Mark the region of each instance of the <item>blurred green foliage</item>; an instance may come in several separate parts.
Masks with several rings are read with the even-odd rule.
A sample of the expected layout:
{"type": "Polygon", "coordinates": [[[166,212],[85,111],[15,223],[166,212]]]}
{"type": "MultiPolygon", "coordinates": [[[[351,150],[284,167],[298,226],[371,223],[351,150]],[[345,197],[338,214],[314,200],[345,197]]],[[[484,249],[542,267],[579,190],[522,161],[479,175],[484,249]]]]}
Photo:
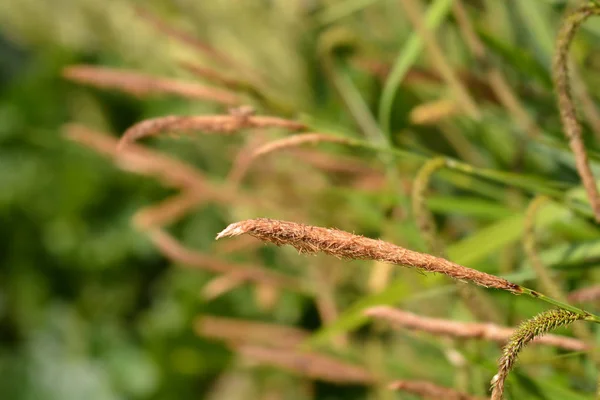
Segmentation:
{"type": "MultiPolygon", "coordinates": [[[[246,398],[262,398],[264,387],[275,386],[285,399],[311,397],[297,389],[299,379],[265,368],[249,373],[222,344],[197,337],[192,328],[195,317],[203,313],[283,323],[317,331],[311,344],[329,350],[332,336],[358,330],[344,357],[377,363],[377,345],[384,356],[387,376],[430,380],[451,387],[458,380],[448,352],[455,347],[429,336],[398,333],[399,341],[377,340],[378,328],[367,324],[360,311],[372,304],[395,304],[427,314],[463,320],[470,318],[447,279],[397,271],[384,289],[372,294],[367,284],[373,264],[299,258],[292,251],[269,248],[229,256],[232,261],[250,261],[302,277],[315,287],[315,279],[305,265],[332,268],[340,285],[334,289],[340,317],[324,325],[313,298],[285,292],[271,311],[260,308],[251,287],[243,287],[209,302],[201,300],[200,289],[213,275],[169,263],[129,221],[134,212],[173,193],[152,180],[124,173],[96,154],[64,139],[61,126],[73,120],[110,132],[120,132],[144,118],[173,114],[208,114],[222,112],[217,107],[171,98],[140,99],[72,84],[61,78],[61,69],[76,62],[129,68],[156,74],[190,78],[176,63],[183,59],[207,62],[190,48],[165,37],[135,15],[132,2],[124,0],[25,0],[0,2],[0,398],[12,400],[246,398]],[[225,376],[236,384],[217,398],[215,386],[225,376]]],[[[425,102],[449,97],[446,85],[430,80],[404,82],[395,92],[389,130],[375,122],[384,82],[369,69],[348,61],[354,58],[389,68],[413,31],[398,1],[366,1],[165,1],[153,0],[143,6],[270,78],[264,88],[289,114],[307,121],[314,128],[370,139],[379,146],[402,149],[424,158],[441,154],[483,167],[521,175],[529,190],[517,190],[504,184],[506,180],[456,174],[434,179],[435,191],[428,200],[452,261],[535,285],[535,276],[521,254],[523,216],[528,199],[541,190],[561,188],[569,196],[582,198],[573,158],[562,137],[549,71],[554,35],[567,2],[543,0],[466,1],[478,32],[491,54],[490,60],[504,73],[543,135],[529,138],[508,111],[489,99],[477,99],[483,115],[478,121],[460,115],[441,127],[411,124],[409,110],[425,102]]],[[[408,212],[408,195],[399,188],[414,177],[418,164],[400,157],[391,163],[377,152],[324,146],[331,154],[375,165],[386,178],[381,190],[347,188],[345,177],[324,173],[284,157],[273,162],[274,171],[251,176],[248,192],[273,199],[277,207],[262,210],[240,205],[208,205],[197,210],[171,229],[187,246],[211,252],[215,234],[234,220],[256,216],[285,217],[386,239],[419,250],[425,250],[415,222],[395,214],[408,212]]],[[[597,279],[598,227],[590,222],[587,205],[555,205],[539,215],[543,256],[568,290],[590,285],[597,279]]],[[[510,389],[512,398],[567,399],[591,398],[595,368],[585,357],[569,354],[563,360],[551,349],[538,349],[516,373],[510,389]],[[540,358],[547,368],[535,373],[540,358]]],[[[155,141],[151,145],[192,162],[214,181],[223,181],[244,138],[202,137],[201,142],[191,139],[155,141]]],[[[574,60],[596,106],[598,102],[600,23],[589,22],[573,47],[574,60]]],[[[484,68],[468,53],[452,16],[440,21],[438,38],[456,68],[481,78],[484,68]]],[[[471,368],[468,391],[483,395],[500,351],[493,345],[467,345],[461,350],[471,368]]],[[[544,309],[543,304],[501,293],[490,294],[508,326],[544,309]]],[[[318,383],[313,388],[313,399],[391,398],[388,392],[318,383]]],[[[600,170],[598,145],[586,123],[586,133],[596,172],[600,170]]],[[[422,52],[414,65],[429,70],[432,64],[422,52]]],[[[433,2],[419,1],[424,9],[433,2]]]]}

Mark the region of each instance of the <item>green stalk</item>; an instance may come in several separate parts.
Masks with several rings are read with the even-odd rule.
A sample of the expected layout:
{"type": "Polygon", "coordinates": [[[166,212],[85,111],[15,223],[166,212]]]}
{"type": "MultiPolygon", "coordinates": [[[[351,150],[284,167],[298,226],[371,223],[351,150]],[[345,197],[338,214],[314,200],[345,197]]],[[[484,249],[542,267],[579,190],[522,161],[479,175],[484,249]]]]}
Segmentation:
{"type": "MultiPolygon", "coordinates": [[[[532,193],[542,193],[552,197],[560,199],[562,195],[562,191],[541,183],[534,177],[525,177],[521,174],[479,168],[450,158],[444,157],[446,161],[446,167],[450,170],[456,171],[505,184],[520,188],[532,193]]],[[[364,141],[359,139],[349,138],[345,138],[347,144],[351,146],[363,148],[375,151],[386,152],[393,155],[418,162],[424,162],[430,159],[430,157],[413,153],[400,149],[392,147],[386,147],[364,141]]]]}
{"type": "Polygon", "coordinates": [[[533,298],[538,299],[563,309],[577,314],[583,316],[583,319],[589,321],[596,323],[600,323],[600,317],[599,317],[584,310],[547,296],[541,293],[525,287],[520,286],[522,293],[527,295],[533,298]]]}

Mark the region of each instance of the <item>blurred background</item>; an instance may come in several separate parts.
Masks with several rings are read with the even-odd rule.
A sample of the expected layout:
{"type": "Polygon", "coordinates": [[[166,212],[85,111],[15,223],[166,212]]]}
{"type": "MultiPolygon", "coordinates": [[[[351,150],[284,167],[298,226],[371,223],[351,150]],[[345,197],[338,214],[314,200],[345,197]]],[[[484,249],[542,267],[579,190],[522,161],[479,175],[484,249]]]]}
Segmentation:
{"type": "MultiPolygon", "coordinates": [[[[522,247],[528,202],[540,193],[559,200],[565,193],[578,201],[577,206],[556,202],[539,212],[534,240],[546,266],[565,292],[594,284],[600,255],[599,229],[593,222],[559,120],[550,72],[555,36],[565,10],[584,1],[538,0],[250,0],[246,1],[8,0],[0,1],[0,399],[36,399],[418,399],[419,395],[388,391],[380,382],[415,378],[485,397],[501,350],[496,343],[459,341],[419,332],[390,330],[389,324],[370,323],[362,313],[369,306],[387,303],[425,316],[513,325],[548,307],[533,300],[495,291],[478,291],[488,308],[477,317],[449,279],[371,262],[346,262],[325,256],[300,256],[293,249],[265,246],[244,238],[215,242],[213,237],[230,223],[246,218],[269,217],[338,228],[433,254],[412,213],[411,188],[423,162],[444,155],[475,169],[432,176],[424,203],[434,214],[442,254],[454,261],[542,289],[522,247]],[[143,141],[142,145],[194,167],[208,193],[159,230],[151,230],[138,212],[177,196],[177,189],[114,158],[114,139],[103,148],[89,137],[118,138],[130,126],[145,119],[170,115],[228,115],[230,103],[172,91],[173,81],[151,84],[125,75],[121,84],[64,72],[68,66],[84,65],[117,69],[219,90],[235,97],[234,105],[251,105],[256,112],[302,122],[308,131],[334,133],[361,142],[357,148],[328,143],[297,147],[250,161],[247,155],[264,143],[290,136],[288,129],[248,129],[238,133],[165,136],[143,141]],[[267,346],[286,340],[310,343],[311,357],[264,352],[267,346]],[[249,277],[237,277],[235,269],[254,268],[249,277]],[[252,328],[263,344],[250,343],[252,328]]],[[[580,353],[537,347],[524,355],[510,386],[509,398],[593,399],[596,367],[580,353]]],[[[600,18],[587,22],[573,44],[574,85],[594,169],[599,169],[600,18]]]]}

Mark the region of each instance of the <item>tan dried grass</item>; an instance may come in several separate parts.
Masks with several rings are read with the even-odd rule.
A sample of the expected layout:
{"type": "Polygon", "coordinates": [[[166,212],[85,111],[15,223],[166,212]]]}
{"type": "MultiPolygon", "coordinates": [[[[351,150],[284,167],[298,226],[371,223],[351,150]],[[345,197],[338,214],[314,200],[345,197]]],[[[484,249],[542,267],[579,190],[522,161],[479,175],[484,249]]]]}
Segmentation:
{"type": "Polygon", "coordinates": [[[582,128],[578,118],[571,92],[571,84],[569,78],[569,48],[576,33],[582,24],[591,16],[600,15],[600,6],[591,3],[582,6],[569,13],[564,19],[556,39],[555,52],[552,68],[553,78],[557,95],[559,110],[565,136],[575,157],[576,167],[586,191],[596,222],[600,222],[600,197],[590,165],[582,135],[582,128]]]}
{"type": "Polygon", "coordinates": [[[233,106],[241,103],[241,98],[235,93],[218,88],[205,86],[192,82],[165,78],[144,74],[134,71],[85,65],[74,65],[63,69],[63,76],[72,81],[106,89],[116,89],[140,97],[159,94],[170,94],[190,99],[210,101],[228,106],[233,106]]]}
{"type": "MultiPolygon", "coordinates": [[[[365,315],[390,322],[394,327],[425,332],[432,334],[462,339],[477,339],[490,341],[502,344],[506,344],[515,331],[515,328],[505,327],[489,323],[468,323],[460,322],[444,319],[425,317],[409,312],[385,306],[379,306],[370,308],[365,311],[365,315]]],[[[531,344],[536,344],[550,346],[572,351],[585,351],[591,349],[583,341],[565,336],[553,335],[546,335],[535,339],[531,344]]]]}
{"type": "Polygon", "coordinates": [[[148,119],[134,125],[125,131],[122,137],[120,145],[121,148],[143,138],[154,136],[167,132],[174,133],[187,133],[195,131],[202,131],[206,133],[210,133],[231,134],[242,129],[261,128],[277,128],[289,130],[298,130],[305,129],[305,125],[299,122],[276,117],[264,116],[257,116],[237,114],[233,115],[177,116],[168,116],[148,119]]]}

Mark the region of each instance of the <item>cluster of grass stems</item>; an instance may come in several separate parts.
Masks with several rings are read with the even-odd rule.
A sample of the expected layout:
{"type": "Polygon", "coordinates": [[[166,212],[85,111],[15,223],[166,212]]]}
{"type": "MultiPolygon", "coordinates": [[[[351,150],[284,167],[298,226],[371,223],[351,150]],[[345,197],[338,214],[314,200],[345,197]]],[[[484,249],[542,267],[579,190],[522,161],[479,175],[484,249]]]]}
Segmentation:
{"type": "MultiPolygon", "coordinates": [[[[572,206],[562,192],[548,189],[532,201],[525,218],[524,249],[543,290],[534,290],[496,275],[469,268],[449,260],[432,215],[427,206],[428,188],[434,175],[446,172],[494,181],[534,194],[539,188],[517,174],[477,167],[470,163],[444,157],[428,158],[390,145],[381,134],[388,130],[391,105],[395,84],[407,72],[400,67],[389,72],[390,86],[385,86],[379,124],[361,111],[362,105],[353,98],[342,77],[335,75],[335,58],[325,63],[342,96],[363,119],[357,122],[368,136],[365,140],[315,129],[311,122],[290,117],[286,105],[260,91],[261,77],[212,47],[172,27],[146,11],[138,10],[141,16],[162,32],[192,47],[218,64],[244,73],[227,75],[214,68],[186,63],[182,66],[212,85],[147,75],[132,71],[81,65],[70,66],[64,70],[64,77],[78,83],[123,91],[137,96],[172,95],[192,100],[208,101],[228,109],[225,113],[194,116],[171,115],[145,120],[127,129],[119,140],[75,123],[65,128],[67,137],[108,157],[124,170],[156,178],[179,193],[161,202],[138,211],[133,217],[134,225],[148,236],[161,253],[176,263],[209,271],[217,276],[202,289],[203,298],[212,299],[247,283],[260,288],[265,305],[272,304],[279,291],[291,291],[315,297],[325,320],[335,320],[338,311],[326,292],[297,277],[253,265],[225,261],[217,254],[209,254],[187,248],[164,228],[208,202],[229,205],[242,203],[266,209],[281,207],[244,191],[239,184],[258,159],[277,152],[296,149],[307,144],[331,143],[375,152],[392,171],[395,157],[423,164],[413,181],[411,192],[412,213],[428,252],[416,252],[383,240],[377,240],[339,230],[274,219],[256,218],[233,223],[218,234],[217,239],[245,235],[280,246],[291,245],[301,253],[322,253],[346,260],[368,260],[442,274],[454,279],[461,299],[476,319],[492,319],[492,307],[484,306],[489,299],[473,285],[530,297],[554,307],[512,328],[488,321],[467,323],[428,317],[385,306],[370,307],[363,311],[367,318],[390,322],[396,329],[426,332],[431,335],[463,340],[472,339],[494,342],[503,346],[496,373],[491,380],[491,399],[503,399],[506,380],[523,348],[531,344],[549,346],[575,352],[586,352],[596,361],[593,338],[589,329],[581,327],[575,331],[577,338],[548,334],[551,330],[580,321],[600,323],[600,317],[574,305],[600,298],[600,290],[596,285],[567,294],[551,275],[536,251],[535,219],[541,208],[552,201],[572,206]],[[269,129],[282,130],[292,134],[272,141],[258,141],[240,151],[228,180],[215,183],[193,166],[142,145],[138,141],[165,133],[176,134],[202,133],[228,135],[245,130],[261,132],[269,129]],[[286,116],[258,115],[248,102],[286,116]]],[[[199,335],[223,340],[242,357],[255,363],[272,365],[310,378],[339,383],[380,384],[386,379],[365,366],[347,362],[330,355],[304,349],[311,334],[298,328],[203,315],[194,328],[199,335]]],[[[579,26],[589,17],[600,14],[600,6],[591,3],[569,12],[557,36],[553,66],[553,77],[564,132],[592,210],[579,207],[573,210],[600,223],[600,198],[590,166],[571,92],[568,66],[570,44],[579,26]]],[[[436,16],[424,19],[414,1],[402,0],[402,4],[420,39],[408,46],[424,46],[442,81],[447,84],[453,97],[424,104],[411,112],[411,120],[417,124],[433,124],[458,113],[478,120],[482,111],[450,65],[429,29],[436,16]]],[[[454,1],[453,11],[465,41],[476,59],[486,66],[484,73],[494,98],[514,116],[517,123],[531,137],[542,134],[511,89],[501,71],[490,63],[486,48],[476,33],[461,1],[454,1]]],[[[426,398],[447,399],[482,399],[422,380],[392,380],[387,387],[426,398]]],[[[357,164],[334,163],[339,168],[362,170],[357,164]]],[[[240,241],[242,250],[255,246],[255,241],[240,241]]],[[[324,52],[335,52],[336,38],[324,52]]]]}

